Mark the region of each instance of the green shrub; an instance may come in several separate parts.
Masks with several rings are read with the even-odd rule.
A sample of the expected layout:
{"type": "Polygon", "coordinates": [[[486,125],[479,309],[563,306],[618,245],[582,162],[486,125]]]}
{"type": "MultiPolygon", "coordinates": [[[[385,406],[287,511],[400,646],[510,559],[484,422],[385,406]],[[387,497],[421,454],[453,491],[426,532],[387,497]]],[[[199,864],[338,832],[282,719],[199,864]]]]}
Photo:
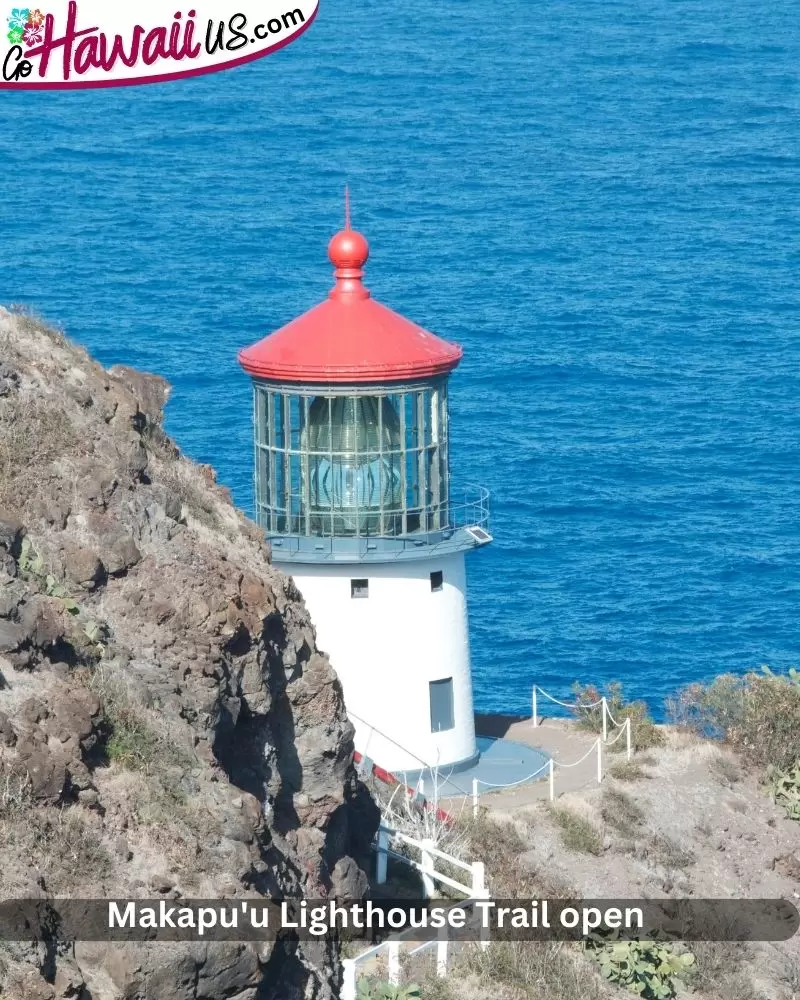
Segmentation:
{"type": "Polygon", "coordinates": [[[110,714],[112,730],[106,746],[106,752],[109,760],[117,763],[125,769],[148,771],[158,758],[161,742],[156,734],[151,730],[133,708],[118,708],[110,714]]]}
{"type": "MultiPolygon", "coordinates": [[[[664,733],[654,724],[645,701],[627,702],[624,697],[622,685],[618,683],[611,683],[604,692],[593,685],[582,686],[577,683],[571,687],[579,706],[572,710],[580,727],[596,733],[603,732],[603,715],[602,704],[590,708],[582,706],[592,705],[605,695],[609,712],[617,723],[622,724],[626,718],[631,718],[631,735],[633,747],[637,750],[644,750],[664,744],[664,733]]],[[[626,743],[624,737],[620,737],[611,748],[616,751],[624,751],[626,743]]],[[[615,733],[609,720],[609,735],[613,738],[615,733]]]]}
{"type": "Polygon", "coordinates": [[[694,966],[695,958],[691,952],[677,954],[672,945],[648,941],[630,941],[600,942],[590,941],[587,948],[599,965],[604,978],[647,1000],[664,1000],[675,997],[679,983],[694,966]]]}
{"type": "Polygon", "coordinates": [[[794,766],[800,747],[800,676],[795,669],[783,674],[774,674],[765,667],[761,673],[751,672],[743,676],[723,675],[708,684],[693,684],[683,688],[669,704],[670,714],[674,721],[687,727],[702,737],[723,740],[750,765],[762,768],[772,766],[787,772],[794,766]]]}

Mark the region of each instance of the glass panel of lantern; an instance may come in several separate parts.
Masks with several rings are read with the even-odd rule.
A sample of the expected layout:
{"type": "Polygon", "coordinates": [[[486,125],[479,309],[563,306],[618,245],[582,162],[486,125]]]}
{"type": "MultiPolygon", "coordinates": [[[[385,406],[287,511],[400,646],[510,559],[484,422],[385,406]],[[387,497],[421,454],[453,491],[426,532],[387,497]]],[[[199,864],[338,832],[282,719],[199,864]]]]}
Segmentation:
{"type": "Polygon", "coordinates": [[[343,535],[379,534],[387,516],[401,509],[401,479],[389,455],[400,450],[400,428],[398,414],[386,397],[338,396],[332,398],[316,397],[310,406],[308,424],[302,435],[302,446],[309,454],[308,483],[304,484],[303,495],[310,505],[311,533],[343,535]]]}
{"type": "Polygon", "coordinates": [[[286,486],[284,452],[273,452],[271,456],[271,463],[274,459],[274,467],[275,475],[274,479],[275,487],[274,496],[270,497],[270,501],[276,520],[276,530],[281,533],[286,533],[287,529],[285,521],[285,508],[286,486]]]}
{"type": "Polygon", "coordinates": [[[272,429],[272,436],[271,445],[280,450],[285,449],[284,419],[283,395],[278,393],[270,393],[269,396],[271,412],[270,414],[269,425],[272,429]]]}

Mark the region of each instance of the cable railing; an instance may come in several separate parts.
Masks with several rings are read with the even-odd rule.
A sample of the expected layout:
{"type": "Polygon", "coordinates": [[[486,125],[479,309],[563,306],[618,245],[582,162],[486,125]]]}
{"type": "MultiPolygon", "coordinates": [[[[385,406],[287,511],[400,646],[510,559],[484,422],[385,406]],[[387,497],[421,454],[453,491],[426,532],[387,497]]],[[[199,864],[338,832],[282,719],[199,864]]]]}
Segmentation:
{"type": "Polygon", "coordinates": [[[532,692],[532,724],[535,729],[539,726],[538,696],[541,695],[551,702],[573,712],[593,709],[602,706],[602,720],[603,742],[607,741],[608,735],[608,726],[609,720],[615,728],[625,724],[616,722],[608,707],[608,699],[604,696],[593,702],[578,702],[568,703],[555,698],[538,685],[533,685],[532,692]]]}
{"type": "Polygon", "coordinates": [[[601,707],[602,725],[602,733],[579,759],[568,763],[550,758],[545,765],[526,777],[507,783],[490,783],[478,778],[473,778],[472,797],[473,816],[477,817],[479,810],[480,787],[495,791],[502,791],[514,788],[533,781],[547,772],[549,784],[549,801],[554,801],[556,796],[555,785],[555,768],[569,769],[578,766],[593,754],[596,754],[596,778],[598,785],[603,779],[603,748],[609,748],[618,742],[624,734],[626,741],[626,758],[630,761],[633,753],[631,721],[629,716],[621,723],[615,719],[608,707],[608,699],[604,696],[593,702],[577,702],[569,703],[559,700],[537,685],[533,685],[532,694],[532,728],[539,728],[538,696],[541,695],[551,702],[572,711],[588,710],[601,707]],[[615,737],[609,740],[609,723],[619,731],[615,737]]]}
{"type": "MultiPolygon", "coordinates": [[[[633,752],[631,720],[628,716],[621,722],[615,719],[610,710],[605,696],[592,703],[567,703],[555,698],[536,684],[533,689],[533,728],[539,728],[538,704],[537,694],[562,707],[572,710],[602,708],[602,733],[578,760],[568,762],[556,760],[551,756],[544,765],[522,778],[507,783],[489,782],[474,776],[470,792],[453,780],[451,771],[442,776],[438,767],[428,764],[407,748],[350,711],[349,716],[369,730],[361,758],[367,760],[366,751],[374,733],[384,739],[419,763],[421,773],[412,789],[405,777],[394,773],[390,776],[399,784],[405,786],[409,798],[420,798],[426,807],[425,774],[430,774],[433,785],[433,809],[438,816],[441,799],[449,805],[461,799],[460,816],[471,799],[473,817],[479,816],[479,801],[482,789],[486,792],[508,791],[547,777],[549,801],[554,802],[556,797],[556,768],[570,769],[578,766],[594,754],[596,758],[595,779],[599,785],[603,780],[604,751],[615,745],[624,735],[626,758],[630,762],[633,752]],[[609,725],[619,732],[609,740],[609,725]],[[448,785],[456,794],[447,791],[448,785]]],[[[454,817],[448,813],[449,820],[454,817]]]]}
{"type": "Polygon", "coordinates": [[[420,507],[386,511],[381,516],[369,507],[339,506],[329,508],[323,514],[307,512],[302,505],[295,508],[290,504],[301,504],[301,496],[288,496],[289,509],[257,505],[257,519],[264,528],[273,548],[276,560],[332,559],[364,561],[409,557],[422,551],[440,553],[472,547],[489,542],[490,495],[487,489],[475,484],[452,489],[449,499],[442,501],[436,508],[420,507]],[[353,517],[359,530],[334,530],[337,521],[353,517]],[[325,517],[331,521],[325,527],[325,517]]]}

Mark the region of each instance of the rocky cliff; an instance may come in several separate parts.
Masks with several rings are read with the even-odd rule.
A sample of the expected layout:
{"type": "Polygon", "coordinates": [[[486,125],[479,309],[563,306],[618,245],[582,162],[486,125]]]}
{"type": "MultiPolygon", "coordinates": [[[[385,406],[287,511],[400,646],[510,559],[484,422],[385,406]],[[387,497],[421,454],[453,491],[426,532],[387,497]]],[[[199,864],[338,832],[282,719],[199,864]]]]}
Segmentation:
{"type": "MultiPolygon", "coordinates": [[[[117,897],[360,896],[367,882],[360,863],[376,820],[351,767],[352,729],[345,715],[340,685],[326,657],[317,651],[312,625],[293,582],[273,568],[260,530],[236,510],[210,470],[186,460],[160,427],[168,386],[162,379],[124,368],[105,369],[61,335],[28,315],[0,311],[0,856],[2,897],[117,897]]],[[[88,945],[60,949],[35,941],[0,945],[0,993],[5,1000],[228,1000],[335,996],[338,957],[331,945],[88,945]]]]}

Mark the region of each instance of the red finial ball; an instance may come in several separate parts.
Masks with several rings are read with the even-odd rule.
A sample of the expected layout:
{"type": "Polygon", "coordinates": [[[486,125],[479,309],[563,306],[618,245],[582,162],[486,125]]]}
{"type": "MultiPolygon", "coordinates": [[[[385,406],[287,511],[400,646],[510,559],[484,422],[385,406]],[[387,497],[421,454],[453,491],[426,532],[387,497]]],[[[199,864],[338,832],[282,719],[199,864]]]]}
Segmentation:
{"type": "Polygon", "coordinates": [[[328,250],[329,257],[336,269],[343,270],[360,270],[367,262],[369,255],[369,244],[365,237],[354,230],[347,229],[339,232],[331,240],[328,250]]]}

